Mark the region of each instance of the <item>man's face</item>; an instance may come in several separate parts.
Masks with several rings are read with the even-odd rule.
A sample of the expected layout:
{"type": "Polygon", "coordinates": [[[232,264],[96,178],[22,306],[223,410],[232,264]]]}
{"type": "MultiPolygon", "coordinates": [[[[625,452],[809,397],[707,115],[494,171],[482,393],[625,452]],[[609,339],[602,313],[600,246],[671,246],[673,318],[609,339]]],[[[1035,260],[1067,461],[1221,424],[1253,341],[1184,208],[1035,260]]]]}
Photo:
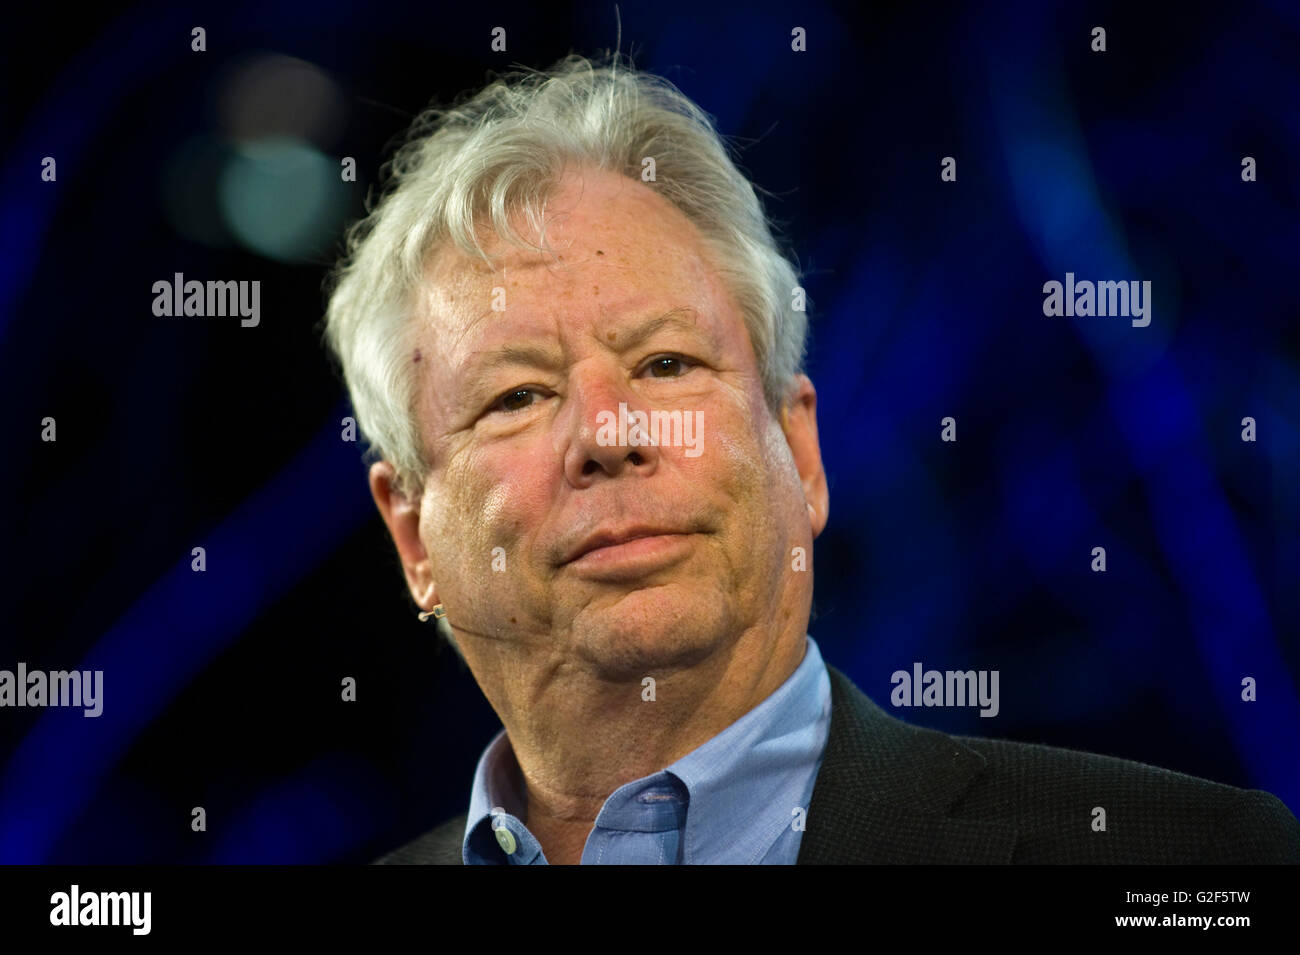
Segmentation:
{"type": "Polygon", "coordinates": [[[626,680],[692,665],[753,629],[808,608],[810,571],[792,570],[792,548],[810,548],[826,517],[823,500],[810,509],[806,489],[825,495],[812,406],[801,408],[803,438],[795,452],[765,401],[760,373],[744,321],[690,221],[646,184],[611,173],[586,168],[566,177],[547,205],[547,239],[560,260],[513,248],[492,237],[485,250],[503,254],[497,271],[448,247],[431,258],[418,333],[418,422],[431,467],[419,511],[418,536],[427,565],[406,571],[417,599],[444,602],[470,668],[526,661],[528,666],[579,667],[604,678],[626,680]],[[618,444],[620,404],[629,412],[676,412],[687,429],[660,435],[660,446],[618,444]]]}

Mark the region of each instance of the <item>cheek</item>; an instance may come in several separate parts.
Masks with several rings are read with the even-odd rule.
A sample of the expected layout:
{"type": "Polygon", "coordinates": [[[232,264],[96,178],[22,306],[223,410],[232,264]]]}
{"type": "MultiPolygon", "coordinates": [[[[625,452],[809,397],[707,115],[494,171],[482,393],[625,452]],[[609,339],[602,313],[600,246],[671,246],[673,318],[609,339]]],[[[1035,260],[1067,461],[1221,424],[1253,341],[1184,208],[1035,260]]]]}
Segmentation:
{"type": "Polygon", "coordinates": [[[753,556],[780,537],[790,511],[792,495],[798,493],[798,484],[783,433],[778,425],[766,423],[770,420],[766,414],[756,421],[737,419],[715,437],[712,445],[717,459],[713,471],[715,484],[719,492],[725,495],[753,550],[753,556]]]}
{"type": "Polygon", "coordinates": [[[753,423],[741,414],[729,420],[719,421],[717,427],[706,430],[702,460],[711,458],[709,470],[719,489],[732,499],[742,500],[765,495],[768,489],[768,481],[764,474],[767,464],[766,456],[768,452],[753,429],[753,423]]]}
{"type": "Polygon", "coordinates": [[[494,548],[503,546],[510,555],[518,550],[520,541],[532,534],[548,512],[550,497],[550,474],[554,465],[526,448],[501,444],[475,453],[447,470],[443,481],[449,492],[445,498],[444,519],[438,522],[447,538],[464,542],[463,551],[490,559],[494,548]]]}

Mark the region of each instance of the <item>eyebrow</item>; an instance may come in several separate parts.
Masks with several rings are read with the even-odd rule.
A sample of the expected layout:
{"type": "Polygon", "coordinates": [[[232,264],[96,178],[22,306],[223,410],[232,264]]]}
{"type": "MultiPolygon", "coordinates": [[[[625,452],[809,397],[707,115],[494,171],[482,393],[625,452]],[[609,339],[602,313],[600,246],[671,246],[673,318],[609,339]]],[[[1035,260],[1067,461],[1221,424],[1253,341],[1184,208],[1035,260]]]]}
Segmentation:
{"type": "Polygon", "coordinates": [[[471,361],[466,365],[472,372],[481,373],[496,370],[503,367],[518,366],[552,367],[556,362],[555,352],[540,346],[521,344],[508,344],[490,351],[484,359],[471,361]]]}
{"type": "Polygon", "coordinates": [[[676,327],[699,334],[698,317],[696,310],[688,306],[678,306],[659,316],[634,326],[621,342],[616,342],[619,348],[626,350],[636,348],[665,328],[676,327]]]}
{"type": "MultiPolygon", "coordinates": [[[[555,350],[544,346],[522,343],[509,343],[489,351],[476,353],[485,356],[480,359],[471,359],[466,368],[477,375],[506,367],[517,367],[521,366],[551,368],[558,364],[555,350]]],[[[660,315],[641,322],[613,342],[616,349],[623,351],[634,349],[666,328],[677,328],[699,334],[698,317],[695,309],[688,306],[678,306],[660,315]]]]}

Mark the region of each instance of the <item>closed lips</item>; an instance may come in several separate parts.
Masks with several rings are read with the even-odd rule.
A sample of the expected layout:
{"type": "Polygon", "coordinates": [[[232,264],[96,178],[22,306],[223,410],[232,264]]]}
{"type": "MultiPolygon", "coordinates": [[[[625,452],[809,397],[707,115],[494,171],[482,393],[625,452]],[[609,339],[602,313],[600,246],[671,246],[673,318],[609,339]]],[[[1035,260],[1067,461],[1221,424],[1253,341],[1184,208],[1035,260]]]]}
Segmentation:
{"type": "Polygon", "coordinates": [[[586,539],[566,558],[565,563],[573,562],[591,551],[604,547],[614,546],[647,537],[680,534],[684,532],[670,529],[650,528],[638,528],[619,532],[604,531],[594,534],[586,539]]]}

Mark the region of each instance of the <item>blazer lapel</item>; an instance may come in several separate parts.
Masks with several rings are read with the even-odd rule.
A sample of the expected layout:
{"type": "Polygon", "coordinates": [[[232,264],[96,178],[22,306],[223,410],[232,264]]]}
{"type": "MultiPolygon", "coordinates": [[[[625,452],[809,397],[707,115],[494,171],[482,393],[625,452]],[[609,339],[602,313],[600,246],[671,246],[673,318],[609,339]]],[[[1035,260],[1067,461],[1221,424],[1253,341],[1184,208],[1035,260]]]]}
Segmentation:
{"type": "Polygon", "coordinates": [[[969,786],[985,769],[985,757],[942,732],[912,726],[887,714],[838,670],[828,665],[832,694],[832,716],[825,754],[817,776],[797,861],[801,864],[886,863],[1010,863],[1017,836],[1015,826],[954,818],[949,814],[969,786]]]}

